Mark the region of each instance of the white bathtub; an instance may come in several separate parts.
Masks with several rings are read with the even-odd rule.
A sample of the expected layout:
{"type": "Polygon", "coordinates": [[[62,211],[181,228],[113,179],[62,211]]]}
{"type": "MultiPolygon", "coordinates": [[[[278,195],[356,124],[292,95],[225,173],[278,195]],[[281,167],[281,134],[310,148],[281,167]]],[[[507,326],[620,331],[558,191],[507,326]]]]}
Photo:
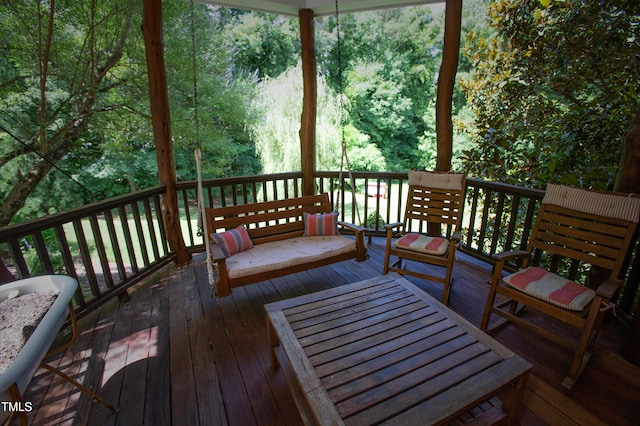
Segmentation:
{"type": "MultiPolygon", "coordinates": [[[[13,362],[5,372],[0,375],[0,401],[6,402],[12,401],[8,390],[15,382],[22,396],[25,390],[57,335],[68,314],[68,304],[75,292],[78,284],[76,280],[68,276],[58,275],[48,275],[29,278],[0,285],[0,300],[5,300],[11,291],[18,290],[20,295],[27,293],[38,292],[59,291],[60,293],[33,333],[23,347],[13,362]]],[[[0,407],[0,424],[10,415],[0,407]]]]}

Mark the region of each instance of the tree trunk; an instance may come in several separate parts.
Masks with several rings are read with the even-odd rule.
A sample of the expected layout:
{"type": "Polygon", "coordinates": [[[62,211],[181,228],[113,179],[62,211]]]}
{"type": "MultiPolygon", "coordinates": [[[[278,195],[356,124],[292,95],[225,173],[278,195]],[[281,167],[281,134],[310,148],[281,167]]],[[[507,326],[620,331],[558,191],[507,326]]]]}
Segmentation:
{"type": "Polygon", "coordinates": [[[171,138],[170,118],[162,36],[162,0],[144,0],[142,29],[145,45],[150,95],[151,114],[156,152],[159,182],[167,187],[161,201],[162,214],[167,232],[168,242],[171,248],[176,254],[176,263],[181,266],[190,262],[191,256],[187,249],[182,235],[178,210],[178,204],[176,174],[171,138]]]}
{"type": "MultiPolygon", "coordinates": [[[[638,193],[640,190],[640,108],[631,127],[625,134],[621,162],[614,189],[616,191],[628,193],[638,193]]],[[[631,326],[624,345],[622,349],[622,354],[634,364],[640,366],[640,302],[639,300],[635,308],[631,326]]],[[[638,281],[640,274],[636,273],[629,277],[626,285],[633,289],[638,289],[638,281]]]]}
{"type": "Polygon", "coordinates": [[[84,118],[77,117],[75,121],[76,127],[62,129],[60,132],[49,139],[49,153],[46,157],[46,159],[38,158],[27,173],[18,177],[16,182],[2,204],[0,211],[0,227],[7,226],[15,215],[25,204],[28,197],[36,188],[45,176],[51,171],[61,158],[68,154],[74,142],[78,139],[80,134],[86,129],[88,115],[83,113],[79,114],[84,118]]]}
{"type": "MultiPolygon", "coordinates": [[[[113,46],[113,53],[101,63],[93,65],[88,77],[79,84],[83,89],[67,100],[66,105],[60,107],[59,111],[76,111],[75,115],[65,117],[66,121],[64,126],[55,131],[46,142],[46,148],[41,149],[40,153],[46,160],[41,158],[34,160],[30,170],[24,175],[20,176],[3,203],[0,203],[0,227],[8,225],[17,212],[24,206],[27,198],[35,189],[42,180],[60,160],[73,150],[80,137],[86,130],[92,117],[98,113],[96,107],[97,97],[95,96],[96,88],[104,79],[112,68],[117,65],[122,57],[124,48],[131,26],[131,18],[127,19],[117,44],[113,46]]],[[[28,155],[36,149],[37,142],[41,137],[40,130],[31,139],[29,143],[30,148],[22,147],[4,154],[0,158],[0,166],[11,160],[28,155]]],[[[59,121],[60,117],[49,117],[49,121],[59,121]]],[[[42,92],[41,105],[46,103],[42,92]]],[[[43,124],[39,122],[41,130],[43,124]]],[[[46,60],[42,58],[40,62],[46,60]]]]}
{"type": "Polygon", "coordinates": [[[447,0],[446,2],[443,58],[438,78],[438,84],[436,104],[436,124],[437,148],[436,171],[449,171],[451,167],[453,138],[452,109],[452,101],[459,56],[461,23],[462,7],[462,0],[447,0]]]}

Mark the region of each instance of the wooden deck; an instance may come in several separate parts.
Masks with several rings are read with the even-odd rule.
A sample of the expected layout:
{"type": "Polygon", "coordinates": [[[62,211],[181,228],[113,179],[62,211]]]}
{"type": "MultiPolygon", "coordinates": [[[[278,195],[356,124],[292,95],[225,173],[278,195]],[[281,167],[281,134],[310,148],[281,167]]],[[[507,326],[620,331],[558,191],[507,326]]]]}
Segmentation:
{"type": "MultiPolygon", "coordinates": [[[[371,258],[366,262],[349,261],[235,289],[230,297],[218,299],[210,297],[204,255],[197,255],[190,265],[181,269],[170,266],[130,290],[131,300],[125,303],[114,300],[80,320],[80,335],[74,345],[52,363],[120,408],[119,414],[113,414],[65,382],[42,369],[37,372],[24,398],[35,407],[29,415],[30,424],[149,425],[299,425],[301,421],[281,370],[271,370],[264,304],[381,275],[384,240],[375,238],[369,248],[371,258]]],[[[625,362],[617,353],[623,337],[614,321],[609,321],[597,350],[579,382],[570,392],[559,386],[572,354],[511,324],[494,335],[502,343],[534,364],[520,419],[520,425],[614,424],[619,425],[640,424],[640,369],[625,362]]],[[[491,267],[461,254],[455,265],[450,307],[475,324],[479,324],[487,293],[491,267]]],[[[438,285],[410,278],[418,286],[437,298],[442,294],[438,285]]]]}

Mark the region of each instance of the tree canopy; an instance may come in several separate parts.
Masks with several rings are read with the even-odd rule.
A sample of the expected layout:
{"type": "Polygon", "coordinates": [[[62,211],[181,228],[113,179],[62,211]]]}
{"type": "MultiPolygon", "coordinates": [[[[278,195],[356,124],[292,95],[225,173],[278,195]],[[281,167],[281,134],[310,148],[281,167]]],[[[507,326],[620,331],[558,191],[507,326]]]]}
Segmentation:
{"type": "MultiPolygon", "coordinates": [[[[548,180],[604,188],[612,184],[620,159],[622,139],[640,105],[640,6],[637,1],[555,1],[466,0],[463,7],[462,41],[453,109],[455,127],[453,168],[486,179],[542,188],[548,180]]],[[[150,120],[144,45],[140,31],[141,5],[133,0],[31,1],[0,2],[0,105],[0,226],[156,185],[157,169],[150,120]]],[[[198,145],[203,150],[203,174],[209,178],[299,169],[301,88],[299,24],[296,18],[236,10],[180,0],[163,1],[163,29],[175,160],[179,181],[196,179],[193,151],[198,145]]],[[[416,167],[431,169],[435,166],[435,95],[442,50],[443,16],[423,6],[345,14],[315,18],[315,32],[318,75],[317,165],[320,169],[338,170],[343,137],[353,170],[404,171],[416,167]]]]}
{"type": "Polygon", "coordinates": [[[475,144],[464,154],[465,166],[472,174],[485,179],[543,188],[547,181],[597,188],[611,188],[620,160],[623,135],[631,124],[640,104],[640,28],[639,24],[640,2],[620,0],[604,2],[595,0],[522,2],[499,0],[492,3],[489,9],[489,21],[496,33],[494,38],[476,32],[470,35],[466,51],[474,66],[473,75],[462,82],[474,111],[474,119],[467,129],[475,144]]]}

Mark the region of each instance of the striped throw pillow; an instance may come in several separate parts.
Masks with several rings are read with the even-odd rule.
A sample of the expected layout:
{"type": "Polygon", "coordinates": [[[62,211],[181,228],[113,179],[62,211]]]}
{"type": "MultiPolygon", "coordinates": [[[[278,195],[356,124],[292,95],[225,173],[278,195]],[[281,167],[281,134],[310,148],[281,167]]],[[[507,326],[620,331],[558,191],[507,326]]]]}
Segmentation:
{"type": "Polygon", "coordinates": [[[519,271],[504,278],[503,281],[509,285],[539,299],[544,300],[558,306],[575,311],[582,311],[589,302],[593,299],[595,292],[589,288],[547,271],[538,267],[531,267],[519,271]]]}
{"type": "Polygon", "coordinates": [[[303,213],[304,223],[304,236],[323,236],[338,235],[338,229],[337,225],[338,217],[338,212],[319,214],[312,214],[305,212],[303,213]]]}
{"type": "Polygon", "coordinates": [[[216,244],[220,247],[223,253],[227,258],[236,253],[252,248],[253,244],[250,238],[246,228],[244,225],[240,225],[240,226],[225,232],[211,234],[211,237],[216,244]]]}
{"type": "Polygon", "coordinates": [[[419,252],[427,254],[440,256],[445,254],[449,247],[449,241],[445,238],[428,236],[417,233],[408,233],[401,238],[395,241],[395,247],[419,252]]]}

